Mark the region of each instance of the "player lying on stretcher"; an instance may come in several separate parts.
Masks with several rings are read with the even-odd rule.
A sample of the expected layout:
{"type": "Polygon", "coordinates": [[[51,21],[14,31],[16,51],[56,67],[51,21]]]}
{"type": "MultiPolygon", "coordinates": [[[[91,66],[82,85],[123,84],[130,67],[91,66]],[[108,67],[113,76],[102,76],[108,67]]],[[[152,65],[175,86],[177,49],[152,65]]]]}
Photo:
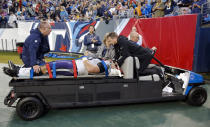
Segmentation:
{"type": "Polygon", "coordinates": [[[82,75],[95,74],[104,73],[104,71],[107,76],[120,76],[121,78],[121,71],[119,70],[119,66],[113,63],[112,61],[108,60],[102,61],[104,60],[96,59],[92,59],[88,60],[86,57],[81,60],[75,60],[75,62],[72,60],[59,60],[50,62],[43,66],[40,66],[40,71],[38,74],[32,71],[31,68],[26,68],[17,66],[10,61],[8,62],[9,66],[9,68],[7,67],[3,67],[3,69],[4,73],[12,77],[31,77],[31,75],[36,76],[40,76],[44,74],[50,74],[51,72],[52,71],[57,72],[52,74],[68,76],[73,76],[76,72],[76,75],[80,76],[82,75]]]}

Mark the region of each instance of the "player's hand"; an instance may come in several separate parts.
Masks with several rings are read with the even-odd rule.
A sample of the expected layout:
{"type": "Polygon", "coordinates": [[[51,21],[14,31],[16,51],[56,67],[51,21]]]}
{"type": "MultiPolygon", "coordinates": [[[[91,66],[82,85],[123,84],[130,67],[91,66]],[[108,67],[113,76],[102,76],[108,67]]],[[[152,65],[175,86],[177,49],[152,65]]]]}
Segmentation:
{"type": "Polygon", "coordinates": [[[39,73],[40,71],[41,70],[39,65],[37,65],[33,66],[33,68],[35,73],[39,73]]]}
{"type": "Polygon", "coordinates": [[[97,40],[93,39],[92,40],[93,43],[97,42],[97,40]]]}
{"type": "Polygon", "coordinates": [[[117,62],[115,62],[115,65],[117,69],[121,69],[120,68],[117,62]]]}
{"type": "Polygon", "coordinates": [[[88,56],[89,52],[88,54],[88,51],[85,51],[84,54],[86,56],[88,56]]]}
{"type": "Polygon", "coordinates": [[[156,47],[152,47],[152,50],[155,51],[158,49],[156,47]]]}
{"type": "Polygon", "coordinates": [[[115,64],[113,63],[111,63],[111,67],[112,69],[116,68],[115,64]]]}

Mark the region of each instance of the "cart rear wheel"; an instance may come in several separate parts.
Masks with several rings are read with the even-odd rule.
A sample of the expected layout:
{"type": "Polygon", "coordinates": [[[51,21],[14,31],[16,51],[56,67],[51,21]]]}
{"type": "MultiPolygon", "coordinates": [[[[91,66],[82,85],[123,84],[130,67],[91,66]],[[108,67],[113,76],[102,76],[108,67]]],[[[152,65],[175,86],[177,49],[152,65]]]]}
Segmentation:
{"type": "Polygon", "coordinates": [[[16,110],[18,115],[24,120],[29,120],[27,121],[33,120],[38,118],[43,114],[44,108],[44,107],[41,101],[38,99],[34,97],[25,97],[27,98],[20,99],[17,105],[16,110]]]}
{"type": "Polygon", "coordinates": [[[205,89],[201,87],[195,87],[191,89],[188,95],[187,99],[187,103],[194,106],[199,106],[203,105],[206,101],[207,97],[207,93],[205,89]]]}

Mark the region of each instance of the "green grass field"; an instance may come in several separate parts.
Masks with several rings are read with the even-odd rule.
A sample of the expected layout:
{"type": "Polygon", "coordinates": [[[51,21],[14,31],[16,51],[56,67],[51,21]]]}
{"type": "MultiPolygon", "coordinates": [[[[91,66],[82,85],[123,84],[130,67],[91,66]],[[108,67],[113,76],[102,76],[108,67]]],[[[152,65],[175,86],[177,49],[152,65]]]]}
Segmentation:
{"type": "Polygon", "coordinates": [[[7,63],[9,59],[10,60],[12,61],[16,64],[20,64],[18,65],[23,64],[20,58],[18,53],[16,52],[0,52],[0,63],[7,63]]]}

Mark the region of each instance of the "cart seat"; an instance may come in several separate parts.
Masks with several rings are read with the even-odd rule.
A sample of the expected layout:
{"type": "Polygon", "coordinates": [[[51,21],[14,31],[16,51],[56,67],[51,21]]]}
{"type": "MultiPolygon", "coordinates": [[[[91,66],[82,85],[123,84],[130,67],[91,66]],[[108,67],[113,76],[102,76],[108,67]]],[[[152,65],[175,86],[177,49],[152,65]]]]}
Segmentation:
{"type": "Polygon", "coordinates": [[[139,76],[139,80],[142,81],[160,81],[160,79],[159,75],[155,74],[151,75],[141,76],[139,76]]]}
{"type": "Polygon", "coordinates": [[[134,69],[132,68],[134,68],[133,64],[134,66],[133,62],[133,60],[134,62],[133,57],[129,57],[131,56],[127,57],[124,61],[124,62],[121,67],[122,72],[123,70],[124,77],[122,78],[127,79],[133,79],[134,77],[134,69]]]}
{"type": "MultiPolygon", "coordinates": [[[[127,79],[133,79],[134,77],[135,70],[134,71],[134,66],[135,64],[136,65],[135,69],[138,69],[140,68],[140,64],[138,59],[139,58],[135,57],[135,62],[136,62],[134,65],[134,60],[133,57],[129,56],[131,57],[127,57],[121,67],[122,70],[124,74],[124,77],[122,78],[127,79]]],[[[159,75],[155,74],[150,74],[152,75],[139,76],[138,80],[139,79],[141,81],[160,81],[160,79],[159,75]]],[[[150,64],[149,63],[148,68],[151,68],[157,65],[154,64],[150,64]]]]}

